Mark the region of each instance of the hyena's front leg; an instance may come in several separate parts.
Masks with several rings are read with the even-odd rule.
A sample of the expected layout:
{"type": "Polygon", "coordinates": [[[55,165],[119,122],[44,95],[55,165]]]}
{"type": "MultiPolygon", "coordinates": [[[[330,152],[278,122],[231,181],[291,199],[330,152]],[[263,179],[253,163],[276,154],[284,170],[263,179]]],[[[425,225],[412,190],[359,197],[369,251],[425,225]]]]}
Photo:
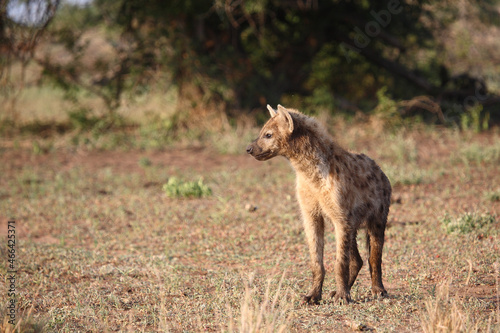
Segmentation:
{"type": "Polygon", "coordinates": [[[312,273],[312,286],[310,291],[303,298],[307,303],[316,304],[321,300],[323,283],[325,275],[325,270],[323,262],[324,240],[324,220],[322,215],[304,216],[304,226],[310,254],[310,265],[312,273]]]}
{"type": "Polygon", "coordinates": [[[312,274],[312,287],[308,294],[303,296],[304,301],[311,304],[316,304],[322,299],[322,289],[325,273],[323,261],[324,241],[324,219],[318,203],[308,200],[307,196],[301,195],[300,192],[298,196],[302,212],[305,233],[309,248],[312,274]]]}

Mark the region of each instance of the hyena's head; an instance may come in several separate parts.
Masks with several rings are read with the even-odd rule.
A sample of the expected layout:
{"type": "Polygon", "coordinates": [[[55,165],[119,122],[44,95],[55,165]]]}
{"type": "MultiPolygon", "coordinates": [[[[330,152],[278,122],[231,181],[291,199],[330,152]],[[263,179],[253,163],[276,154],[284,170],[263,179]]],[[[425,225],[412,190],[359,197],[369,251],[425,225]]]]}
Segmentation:
{"type": "Polygon", "coordinates": [[[263,127],[260,132],[259,136],[246,149],[247,153],[252,155],[256,160],[264,161],[269,159],[278,155],[283,155],[286,149],[286,145],[290,136],[293,132],[294,124],[291,116],[287,109],[280,105],[278,105],[278,109],[274,110],[271,106],[267,105],[267,107],[271,115],[271,117],[263,127]]]}

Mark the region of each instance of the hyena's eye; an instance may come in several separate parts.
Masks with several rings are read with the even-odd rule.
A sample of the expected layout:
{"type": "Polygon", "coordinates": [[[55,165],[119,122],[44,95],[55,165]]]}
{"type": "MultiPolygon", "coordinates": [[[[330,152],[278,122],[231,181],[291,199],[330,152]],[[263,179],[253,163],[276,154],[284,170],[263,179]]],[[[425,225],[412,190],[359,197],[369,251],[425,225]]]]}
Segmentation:
{"type": "Polygon", "coordinates": [[[266,135],[265,133],[265,138],[269,139],[270,138],[272,137],[272,133],[267,133],[266,135]]]}

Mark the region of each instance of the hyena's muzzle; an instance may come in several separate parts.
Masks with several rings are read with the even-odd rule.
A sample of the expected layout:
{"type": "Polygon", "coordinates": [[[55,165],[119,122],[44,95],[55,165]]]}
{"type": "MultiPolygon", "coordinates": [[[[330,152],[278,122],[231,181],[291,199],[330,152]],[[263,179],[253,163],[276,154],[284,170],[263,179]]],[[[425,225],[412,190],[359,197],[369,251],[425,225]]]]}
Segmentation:
{"type": "Polygon", "coordinates": [[[255,150],[254,146],[255,142],[254,140],[252,143],[247,146],[246,151],[247,153],[252,155],[253,157],[254,153],[254,148],[255,150]]]}
{"type": "Polygon", "coordinates": [[[247,153],[251,155],[256,159],[260,161],[264,161],[276,156],[276,153],[272,150],[267,150],[262,148],[258,143],[258,139],[257,139],[247,146],[246,151],[247,153]]]}

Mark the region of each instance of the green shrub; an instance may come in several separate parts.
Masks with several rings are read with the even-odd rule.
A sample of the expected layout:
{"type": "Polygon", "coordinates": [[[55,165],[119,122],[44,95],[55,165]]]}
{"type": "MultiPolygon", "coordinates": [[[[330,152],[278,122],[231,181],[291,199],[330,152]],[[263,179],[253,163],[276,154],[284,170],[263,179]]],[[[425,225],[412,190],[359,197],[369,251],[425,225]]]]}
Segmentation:
{"type": "Polygon", "coordinates": [[[80,130],[88,130],[93,128],[99,123],[100,119],[92,114],[91,110],[82,107],[72,111],[69,111],[68,114],[69,120],[73,128],[80,130]]]}
{"type": "Polygon", "coordinates": [[[494,191],[486,193],[486,195],[485,195],[488,200],[492,202],[500,201],[500,190],[496,191],[494,191]]]}
{"type": "Polygon", "coordinates": [[[152,165],[152,163],[150,159],[146,157],[141,157],[138,162],[139,166],[144,167],[142,168],[148,167],[152,165]]]}
{"type": "Polygon", "coordinates": [[[489,124],[490,114],[487,112],[483,112],[483,106],[479,104],[475,106],[467,109],[465,112],[461,114],[460,119],[461,126],[462,130],[466,130],[470,129],[477,133],[488,130],[489,124]]]}
{"type": "Polygon", "coordinates": [[[442,219],[442,223],[444,226],[448,234],[454,233],[465,234],[471,233],[487,227],[495,223],[496,221],[496,217],[488,213],[484,214],[480,214],[476,212],[466,213],[462,215],[457,218],[453,218],[447,215],[442,219]]]}
{"type": "Polygon", "coordinates": [[[376,96],[377,94],[378,103],[374,110],[373,109],[373,114],[383,121],[388,128],[396,128],[400,127],[403,123],[403,119],[400,112],[398,102],[392,99],[387,93],[387,87],[384,86],[377,91],[376,96]]]}
{"type": "Polygon", "coordinates": [[[207,185],[203,183],[203,179],[201,178],[197,181],[187,181],[185,182],[175,177],[171,177],[166,184],[163,185],[163,189],[167,195],[172,198],[187,197],[195,197],[197,198],[209,196],[212,194],[212,190],[207,185]]]}

